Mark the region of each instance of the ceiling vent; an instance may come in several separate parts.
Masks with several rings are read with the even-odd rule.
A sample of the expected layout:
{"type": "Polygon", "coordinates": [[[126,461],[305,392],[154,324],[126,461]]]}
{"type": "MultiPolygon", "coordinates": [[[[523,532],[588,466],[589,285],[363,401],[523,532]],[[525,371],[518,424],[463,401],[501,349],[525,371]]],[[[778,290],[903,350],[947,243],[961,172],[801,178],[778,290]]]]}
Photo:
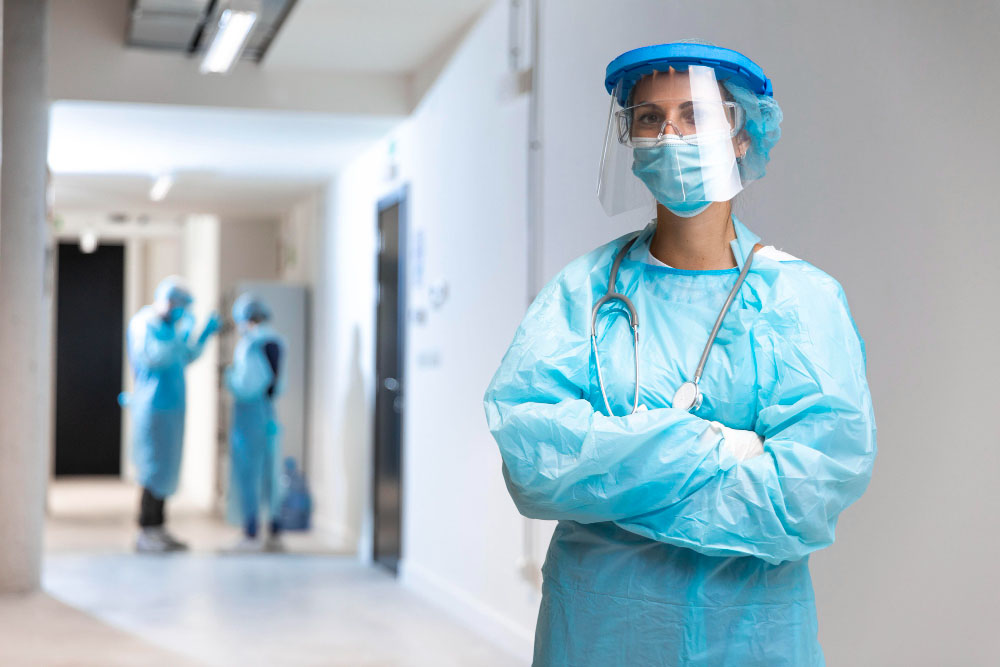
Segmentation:
{"type": "Polygon", "coordinates": [[[224,12],[246,10],[254,11],[258,15],[240,56],[240,60],[259,63],[297,0],[132,0],[126,42],[129,47],[170,51],[196,56],[204,54],[212,42],[224,12]]]}

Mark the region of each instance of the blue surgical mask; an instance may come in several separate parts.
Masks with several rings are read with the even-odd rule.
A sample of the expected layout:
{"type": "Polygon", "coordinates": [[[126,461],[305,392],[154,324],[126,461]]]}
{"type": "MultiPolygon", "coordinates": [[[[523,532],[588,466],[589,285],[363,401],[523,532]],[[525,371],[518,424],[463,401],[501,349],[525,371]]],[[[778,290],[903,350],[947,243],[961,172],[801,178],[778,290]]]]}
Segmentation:
{"type": "Polygon", "coordinates": [[[186,309],[182,307],[173,307],[168,312],[168,322],[172,323],[176,323],[184,316],[186,309]]]}
{"type": "Polygon", "coordinates": [[[648,145],[637,145],[633,150],[633,173],[647,186],[658,202],[680,217],[692,217],[706,210],[713,202],[706,196],[703,166],[703,156],[699,146],[686,143],[678,139],[668,137],[659,141],[652,139],[647,141],[648,145]]]}

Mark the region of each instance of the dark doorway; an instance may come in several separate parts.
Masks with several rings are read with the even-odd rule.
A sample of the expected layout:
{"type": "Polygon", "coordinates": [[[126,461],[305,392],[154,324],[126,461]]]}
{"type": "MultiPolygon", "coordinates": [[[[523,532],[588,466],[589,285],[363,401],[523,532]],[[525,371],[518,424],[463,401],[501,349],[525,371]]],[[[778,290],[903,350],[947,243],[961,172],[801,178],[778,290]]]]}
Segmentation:
{"type": "Polygon", "coordinates": [[[92,253],[83,253],[76,244],[63,243],[59,246],[57,308],[55,475],[119,475],[121,459],[121,411],[117,402],[122,383],[124,271],[124,248],[120,245],[101,245],[92,253]]]}
{"type": "Polygon", "coordinates": [[[374,470],[374,525],[373,558],[377,562],[396,574],[401,556],[402,530],[402,470],[403,376],[405,328],[405,266],[406,192],[404,188],[378,203],[378,226],[379,242],[377,280],[376,379],[374,470]]]}

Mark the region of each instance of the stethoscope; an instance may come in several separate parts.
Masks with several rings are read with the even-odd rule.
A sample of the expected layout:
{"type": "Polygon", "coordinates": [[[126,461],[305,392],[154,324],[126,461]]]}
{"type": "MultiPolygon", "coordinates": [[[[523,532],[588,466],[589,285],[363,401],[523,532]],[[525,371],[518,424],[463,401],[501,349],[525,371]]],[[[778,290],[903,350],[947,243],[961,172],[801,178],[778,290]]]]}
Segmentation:
{"type": "MultiPolygon", "coordinates": [[[[592,311],[592,344],[599,386],[608,416],[615,416],[609,404],[601,366],[597,341],[597,318],[600,308],[610,301],[618,301],[626,307],[633,336],[633,343],[635,362],[635,390],[632,409],[629,414],[633,414],[638,410],[640,385],[639,374],[639,320],[635,306],[628,297],[615,291],[617,276],[622,261],[638,238],[637,234],[617,253],[611,270],[607,291],[595,304],[592,311]]],[[[699,362],[692,379],[681,384],[675,392],[672,402],[672,407],[689,411],[700,408],[703,397],[699,385],[710,352],[726,315],[749,272],[754,255],[758,249],[756,245],[751,250],[737,279],[718,315],[704,348],[699,362]]]]}

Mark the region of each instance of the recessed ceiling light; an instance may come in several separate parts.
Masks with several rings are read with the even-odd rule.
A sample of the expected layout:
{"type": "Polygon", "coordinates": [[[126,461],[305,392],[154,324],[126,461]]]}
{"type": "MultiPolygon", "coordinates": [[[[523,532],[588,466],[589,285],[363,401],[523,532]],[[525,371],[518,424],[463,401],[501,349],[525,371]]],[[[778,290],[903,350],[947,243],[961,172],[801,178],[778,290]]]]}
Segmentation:
{"type": "Polygon", "coordinates": [[[80,251],[85,254],[90,254],[96,252],[98,245],[98,237],[96,232],[91,229],[87,229],[82,232],[79,243],[80,251]]]}
{"type": "Polygon", "coordinates": [[[155,202],[162,201],[167,195],[174,183],[174,177],[170,174],[163,174],[158,177],[151,188],[149,194],[150,199],[155,202]]]}

